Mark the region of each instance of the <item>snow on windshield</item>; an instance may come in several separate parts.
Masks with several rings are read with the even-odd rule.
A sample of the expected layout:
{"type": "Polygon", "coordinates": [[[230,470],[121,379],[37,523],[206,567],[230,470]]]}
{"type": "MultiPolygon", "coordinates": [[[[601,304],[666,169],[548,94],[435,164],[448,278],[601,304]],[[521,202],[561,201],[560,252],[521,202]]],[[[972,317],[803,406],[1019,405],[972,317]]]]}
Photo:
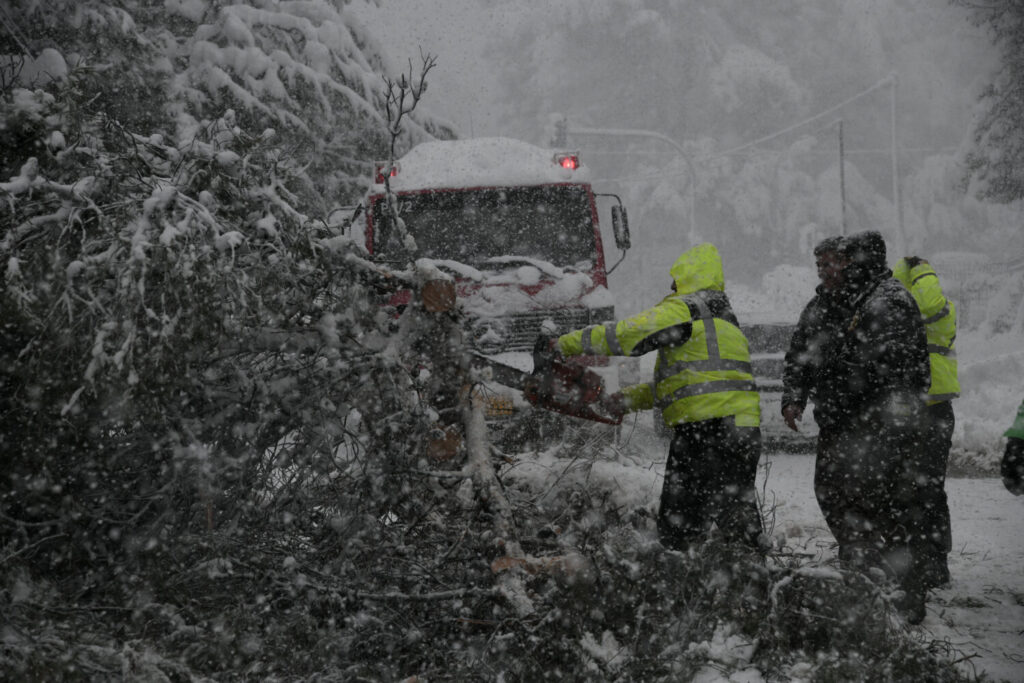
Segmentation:
{"type": "MultiPolygon", "coordinates": [[[[480,269],[510,255],[529,262],[544,262],[558,266],[591,269],[598,257],[590,196],[583,185],[548,185],[547,186],[478,188],[417,192],[397,195],[397,210],[406,230],[415,240],[421,257],[458,261],[480,269]]],[[[395,253],[399,248],[397,231],[390,229],[390,213],[384,200],[374,202],[373,213],[375,253],[395,253]]]]}

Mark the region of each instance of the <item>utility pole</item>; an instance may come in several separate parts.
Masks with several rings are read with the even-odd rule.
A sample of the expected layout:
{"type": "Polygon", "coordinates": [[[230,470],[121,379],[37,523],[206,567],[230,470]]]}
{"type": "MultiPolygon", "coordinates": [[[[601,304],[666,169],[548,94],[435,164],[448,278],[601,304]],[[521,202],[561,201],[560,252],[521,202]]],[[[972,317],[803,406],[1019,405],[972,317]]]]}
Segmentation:
{"type": "Polygon", "coordinates": [[[899,246],[899,253],[905,253],[908,245],[904,230],[900,190],[896,122],[896,95],[897,77],[894,71],[889,78],[889,83],[891,88],[890,107],[891,153],[893,197],[896,228],[898,232],[899,246]]]}
{"type": "Polygon", "coordinates": [[[845,179],[845,172],[844,135],[843,128],[844,122],[841,118],[837,120],[838,126],[839,169],[840,196],[841,210],[840,235],[846,235],[846,202],[845,179]]]}
{"type": "Polygon", "coordinates": [[[567,144],[567,140],[568,122],[566,118],[561,117],[555,122],[553,136],[551,143],[552,147],[559,148],[565,147],[567,144]]]}

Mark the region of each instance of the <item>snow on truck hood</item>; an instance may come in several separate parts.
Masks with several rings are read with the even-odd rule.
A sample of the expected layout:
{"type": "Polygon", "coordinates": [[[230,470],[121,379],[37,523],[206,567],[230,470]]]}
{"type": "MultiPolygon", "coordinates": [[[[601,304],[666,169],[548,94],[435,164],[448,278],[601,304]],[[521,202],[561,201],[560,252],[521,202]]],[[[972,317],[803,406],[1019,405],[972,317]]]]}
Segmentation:
{"type": "Polygon", "coordinates": [[[578,272],[572,269],[562,268],[543,260],[525,256],[507,255],[491,257],[485,260],[482,267],[491,266],[498,271],[496,275],[491,271],[483,270],[451,259],[419,259],[418,263],[430,264],[450,270],[461,278],[479,282],[488,281],[487,284],[519,284],[530,285],[537,284],[545,274],[550,279],[561,280],[578,272]],[[494,277],[503,278],[512,278],[502,281],[496,281],[494,277]],[[520,265],[518,269],[508,269],[513,265],[520,265]]]}
{"type": "MultiPolygon", "coordinates": [[[[575,170],[566,169],[554,162],[555,150],[541,148],[521,141],[508,138],[477,138],[473,139],[425,142],[418,145],[398,160],[398,171],[390,180],[391,189],[395,192],[433,189],[518,185],[534,185],[565,182],[588,182],[590,178],[589,168],[582,164],[575,170]]],[[[383,192],[383,184],[371,186],[371,192],[383,192]]]]}
{"type": "Polygon", "coordinates": [[[563,307],[605,308],[614,305],[614,298],[605,286],[594,287],[593,279],[586,273],[562,268],[541,260],[510,256],[490,259],[497,270],[482,270],[451,260],[422,259],[417,262],[455,274],[461,280],[459,301],[465,312],[480,318],[498,317],[516,311],[545,310],[563,307]],[[515,268],[499,268],[504,265],[511,265],[522,264],[515,268]]]}
{"type": "Polygon", "coordinates": [[[614,299],[607,288],[600,286],[585,294],[586,290],[592,286],[592,282],[586,274],[576,273],[532,294],[517,286],[485,286],[467,289],[459,299],[464,311],[468,314],[481,318],[500,317],[511,313],[535,310],[550,310],[565,307],[601,308],[614,306],[614,299]]]}

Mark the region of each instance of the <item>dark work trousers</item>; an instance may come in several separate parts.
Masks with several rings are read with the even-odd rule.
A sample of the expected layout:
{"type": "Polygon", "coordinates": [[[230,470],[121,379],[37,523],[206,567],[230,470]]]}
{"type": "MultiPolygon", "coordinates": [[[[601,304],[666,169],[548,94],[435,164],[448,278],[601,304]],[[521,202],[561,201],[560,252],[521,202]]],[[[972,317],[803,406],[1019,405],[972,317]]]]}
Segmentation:
{"type": "Polygon", "coordinates": [[[914,550],[914,575],[922,584],[924,589],[936,587],[949,581],[947,556],[952,547],[950,516],[945,486],[946,473],[955,421],[953,408],[950,401],[944,401],[927,407],[925,411],[926,422],[920,442],[912,451],[912,457],[905,461],[900,480],[900,494],[898,498],[903,531],[914,550]]]}
{"type": "Polygon", "coordinates": [[[727,541],[744,543],[756,549],[763,527],[756,496],[755,479],[761,448],[760,428],[738,428],[733,418],[719,418],[675,426],[667,462],[657,524],[661,543],[669,549],[684,550],[702,540],[715,523],[727,541]]]}
{"type": "Polygon", "coordinates": [[[890,436],[876,426],[856,423],[849,425],[821,427],[818,438],[814,480],[815,496],[831,532],[837,541],[839,559],[861,568],[877,567],[885,569],[891,576],[902,575],[910,566],[902,543],[897,549],[891,542],[895,530],[894,483],[899,470],[900,454],[893,447],[890,436]],[[888,563],[895,563],[898,567],[888,567],[888,563]]]}

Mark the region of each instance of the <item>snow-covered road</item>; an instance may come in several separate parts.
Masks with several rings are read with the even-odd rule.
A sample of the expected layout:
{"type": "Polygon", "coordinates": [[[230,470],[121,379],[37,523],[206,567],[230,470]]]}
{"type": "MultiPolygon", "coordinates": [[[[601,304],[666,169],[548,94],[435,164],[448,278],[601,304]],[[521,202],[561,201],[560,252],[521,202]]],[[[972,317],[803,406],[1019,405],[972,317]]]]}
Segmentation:
{"type": "MultiPolygon", "coordinates": [[[[997,478],[947,479],[953,529],[954,550],[950,558],[952,581],[950,587],[933,592],[929,599],[926,619],[919,628],[925,638],[948,644],[962,656],[968,671],[983,672],[993,680],[1024,681],[1024,497],[1012,497],[997,478]]],[[[774,532],[785,534],[790,545],[804,548],[823,558],[831,557],[833,540],[813,496],[813,457],[805,455],[767,454],[763,459],[759,485],[765,493],[767,504],[775,503],[774,532]]]]}
{"type": "MultiPolygon", "coordinates": [[[[996,476],[946,479],[951,511],[954,549],[950,557],[951,585],[930,593],[925,621],[911,630],[924,641],[933,643],[935,651],[948,651],[969,674],[987,674],[987,680],[1024,682],[1024,497],[1013,497],[996,476]]],[[[524,456],[508,474],[513,477],[532,481],[536,490],[545,490],[551,482],[577,469],[589,487],[601,488],[609,497],[607,504],[624,509],[644,508],[649,516],[656,513],[668,443],[654,434],[649,414],[640,414],[625,424],[618,445],[605,452],[612,458],[556,459],[551,451],[524,456]]],[[[809,563],[826,562],[834,558],[834,542],[813,494],[814,455],[764,452],[759,469],[758,488],[763,500],[766,527],[773,536],[784,536],[787,547],[806,556],[809,563]]],[[[978,457],[979,462],[998,463],[1000,455],[991,449],[978,457]]],[[[967,423],[977,424],[976,411],[965,410],[967,423]]],[[[983,441],[1005,443],[1000,436],[989,433],[983,441]]],[[[1011,405],[1006,397],[999,403],[1011,405]]]]}

